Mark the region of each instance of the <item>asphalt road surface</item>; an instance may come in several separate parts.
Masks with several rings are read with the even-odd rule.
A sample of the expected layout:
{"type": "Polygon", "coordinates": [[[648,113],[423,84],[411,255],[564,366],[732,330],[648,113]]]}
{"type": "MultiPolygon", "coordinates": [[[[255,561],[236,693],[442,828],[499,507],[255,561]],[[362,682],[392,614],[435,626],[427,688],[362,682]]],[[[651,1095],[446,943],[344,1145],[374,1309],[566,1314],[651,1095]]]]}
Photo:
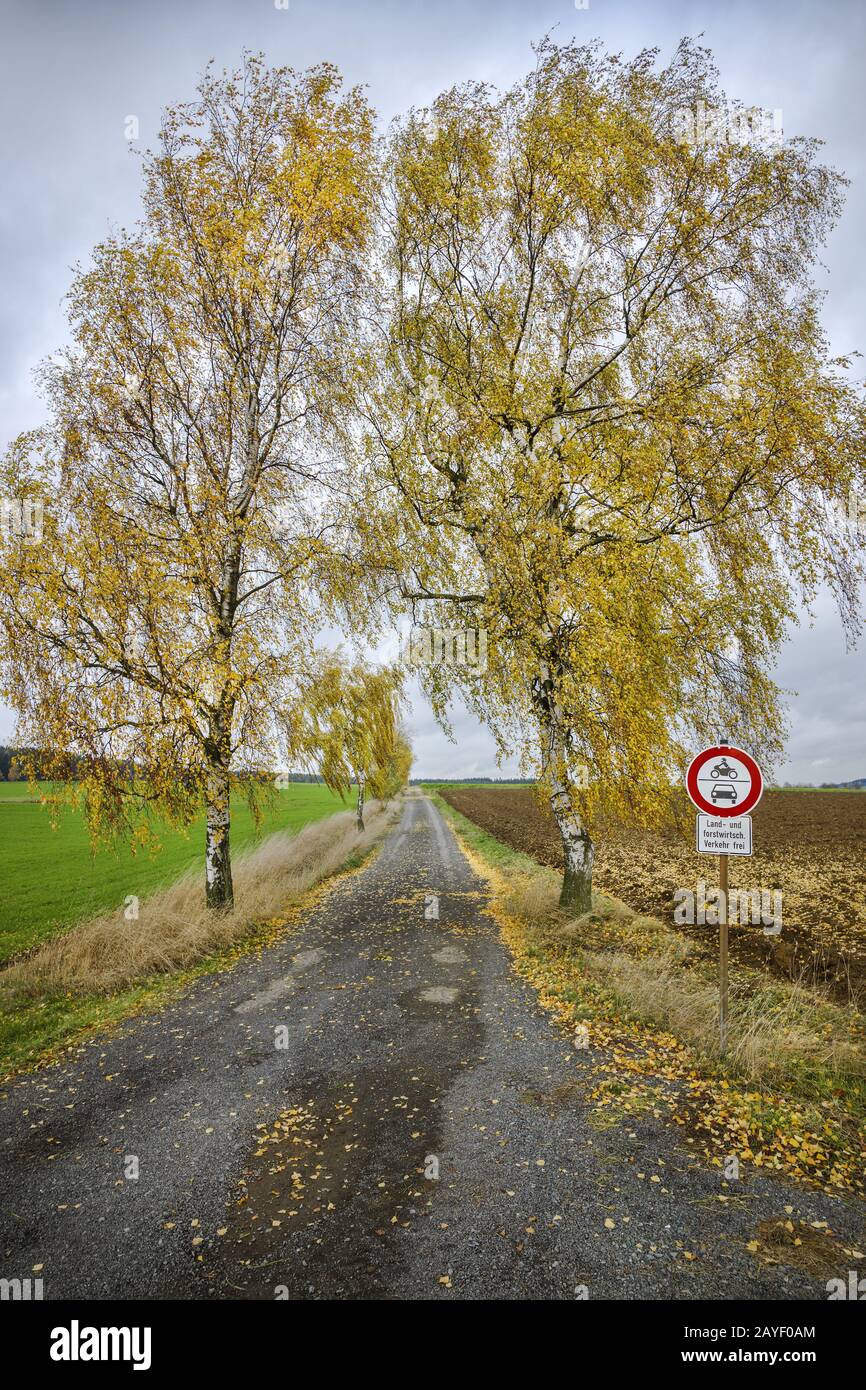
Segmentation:
{"type": "Polygon", "coordinates": [[[598,1128],[586,1092],[595,1059],[561,1034],[514,971],[486,908],[487,894],[431,802],[410,796],[400,821],[367,869],[342,879],[278,945],[193,985],[173,1004],[78,1048],[57,1065],[8,1083],[0,1097],[0,1278],[43,1278],[45,1298],[486,1298],[525,1299],[826,1298],[826,1276],[762,1262],[746,1249],[759,1222],[774,1218],[825,1222],[848,1245],[863,1240],[863,1207],[754,1174],[723,1190],[719,1173],[687,1150],[677,1129],[650,1116],[598,1128]]]}

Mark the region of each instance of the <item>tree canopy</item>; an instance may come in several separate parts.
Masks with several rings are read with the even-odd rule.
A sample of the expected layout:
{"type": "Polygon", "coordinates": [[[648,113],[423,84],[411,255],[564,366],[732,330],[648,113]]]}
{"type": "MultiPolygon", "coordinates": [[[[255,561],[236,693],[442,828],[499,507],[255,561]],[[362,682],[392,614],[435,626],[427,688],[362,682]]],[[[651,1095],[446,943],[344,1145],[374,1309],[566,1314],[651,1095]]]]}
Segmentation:
{"type": "Polygon", "coordinates": [[[290,743],[315,761],[327,786],[345,798],[354,783],[357,788],[357,812],[359,828],[363,828],[363,811],[366,792],[382,800],[393,796],[406,782],[411,765],[411,748],[398,723],[402,697],[402,672],[396,667],[375,668],[360,662],[350,662],[339,652],[324,656],[307,685],[303,698],[296,706],[290,743]]]}
{"type": "MultiPolygon", "coordinates": [[[[392,538],[406,594],[435,608],[443,625],[456,609],[488,634],[488,670],[465,673],[464,691],[506,748],[521,747],[555,812],[566,850],[566,901],[588,906],[592,827],[604,808],[650,821],[663,811],[659,790],[680,778],[693,742],[730,733],[773,759],[784,731],[771,667],[787,627],[822,582],[834,589],[849,628],[855,627],[863,554],[838,519],[852,485],[864,483],[864,403],[843,359],[832,359],[822,327],[814,273],[820,248],[841,207],[844,180],[819,161],[817,141],[687,143],[682,111],[726,104],[708,53],[686,41],[662,70],[652,50],[628,63],[599,49],[543,42],[533,72],[504,94],[480,83],[455,88],[398,122],[389,148],[385,276],[377,299],[380,373],[366,396],[367,447],[393,505],[375,524],[392,538]]],[[[444,701],[455,672],[430,671],[430,689],[444,701]]]]}
{"type": "Polygon", "coordinates": [[[287,715],[313,662],[321,623],[343,619],[362,632],[366,611],[342,506],[346,474],[327,441],[342,407],[369,230],[375,174],[372,111],[359,91],[342,92],[337,70],[326,64],[300,75],[250,56],[236,74],[205,74],[197,98],[165,113],[158,148],[144,159],[144,213],[139,227],[109,237],[77,273],[69,296],[70,348],[42,369],[51,422],[44,431],[17,440],[2,465],[3,492],[45,502],[43,542],[12,538],[2,548],[0,583],[4,687],[19,716],[19,737],[56,751],[54,774],[60,777],[73,754],[91,826],[146,832],[140,811],[146,804],[184,822],[207,802],[207,897],[216,907],[230,902],[229,789],[231,766],[277,767],[287,715]],[[125,763],[147,770],[142,778],[118,775],[125,763]]]}

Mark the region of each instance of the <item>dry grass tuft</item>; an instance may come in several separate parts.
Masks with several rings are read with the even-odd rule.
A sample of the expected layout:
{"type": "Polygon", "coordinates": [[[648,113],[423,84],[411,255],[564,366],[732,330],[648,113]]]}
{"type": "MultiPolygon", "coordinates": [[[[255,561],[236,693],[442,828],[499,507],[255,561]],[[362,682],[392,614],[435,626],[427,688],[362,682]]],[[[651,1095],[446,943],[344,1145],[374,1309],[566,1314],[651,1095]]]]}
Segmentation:
{"type": "Polygon", "coordinates": [[[816,1278],[827,1278],[838,1272],[840,1265],[844,1266],[843,1251],[832,1239],[829,1232],[820,1231],[801,1221],[796,1222],[784,1218],[766,1220],[757,1227],[756,1237],[748,1247],[764,1264],[782,1264],[799,1268],[816,1278]]]}
{"type": "Polygon", "coordinates": [[[125,988],[149,975],[186,968],[201,959],[240,941],[256,925],[287,912],[309,889],[365,853],[378,841],[397,816],[397,803],[388,807],[372,802],[365,813],[366,831],[358,833],[354,812],[343,812],[309,825],[296,833],[280,832],[269,837],[253,850],[238,855],[233,864],[235,907],[219,914],[205,909],[203,874],[193,871],[140,903],[138,920],[126,921],[121,909],[82,922],[0,972],[0,988],[13,998],[38,998],[60,993],[106,994],[125,988]]]}
{"type": "MultiPolygon", "coordinates": [[[[866,1058],[861,1047],[851,1041],[848,1013],[814,991],[793,983],[763,985],[752,980],[730,989],[727,1066],[752,1081],[777,1080],[795,1068],[823,1072],[841,1086],[862,1082],[866,1075],[866,1058]]],[[[583,969],[610,988],[641,1021],[660,1026],[712,1058],[719,1054],[718,999],[717,985],[683,968],[683,952],[673,949],[637,958],[618,952],[583,952],[583,969]]]]}
{"type": "Polygon", "coordinates": [[[536,874],[524,877],[511,884],[504,905],[508,913],[530,926],[535,927],[566,924],[568,918],[558,907],[559,877],[547,870],[541,870],[536,874]]]}

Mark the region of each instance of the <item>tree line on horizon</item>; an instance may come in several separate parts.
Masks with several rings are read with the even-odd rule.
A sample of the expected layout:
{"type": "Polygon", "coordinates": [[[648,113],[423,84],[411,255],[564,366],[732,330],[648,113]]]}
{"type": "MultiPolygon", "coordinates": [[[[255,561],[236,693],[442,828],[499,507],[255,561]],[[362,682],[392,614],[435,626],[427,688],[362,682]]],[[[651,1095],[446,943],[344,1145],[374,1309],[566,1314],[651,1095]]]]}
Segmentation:
{"type": "MultiPolygon", "coordinates": [[[[26,781],[31,779],[38,782],[52,779],[48,769],[57,767],[56,755],[43,762],[43,750],[5,745],[0,745],[0,780],[11,781],[26,781]]],[[[321,772],[281,771],[275,769],[267,771],[239,768],[236,773],[236,778],[239,783],[249,780],[270,783],[277,779],[290,783],[326,785],[321,772]]],[[[121,770],[124,776],[146,776],[146,770],[140,767],[137,771],[125,763],[121,770]]],[[[74,756],[68,763],[68,776],[74,780],[78,770],[74,756]]]]}

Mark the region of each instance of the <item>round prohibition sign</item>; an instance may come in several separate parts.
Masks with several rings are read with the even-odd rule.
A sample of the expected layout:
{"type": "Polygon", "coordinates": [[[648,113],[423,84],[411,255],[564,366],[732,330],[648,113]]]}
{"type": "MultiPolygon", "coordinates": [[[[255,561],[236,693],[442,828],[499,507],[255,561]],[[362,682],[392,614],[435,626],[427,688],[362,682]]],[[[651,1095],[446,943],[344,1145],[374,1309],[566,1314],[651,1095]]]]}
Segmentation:
{"type": "Polygon", "coordinates": [[[687,771],[686,784],[689,797],[699,810],[705,814],[726,818],[746,815],[758,804],[763,790],[763,776],[755,760],[743,750],[727,745],[706,748],[693,759],[687,771]]]}

